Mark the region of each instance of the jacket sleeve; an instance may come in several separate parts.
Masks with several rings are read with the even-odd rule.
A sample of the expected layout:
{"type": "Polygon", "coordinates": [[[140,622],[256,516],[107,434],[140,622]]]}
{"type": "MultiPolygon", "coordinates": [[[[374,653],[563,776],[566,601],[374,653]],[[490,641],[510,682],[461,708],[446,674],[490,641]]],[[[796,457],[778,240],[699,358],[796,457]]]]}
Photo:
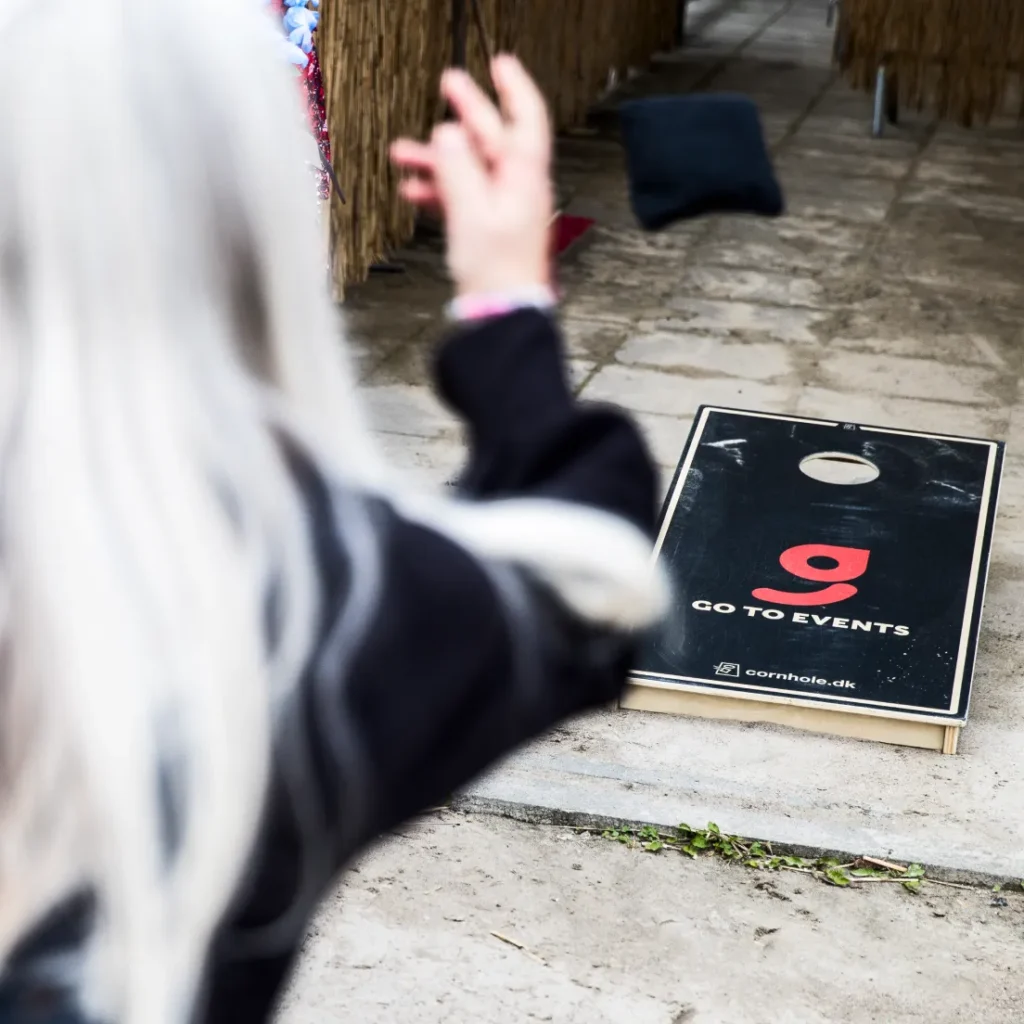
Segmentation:
{"type": "MultiPolygon", "coordinates": [[[[381,833],[444,799],[497,759],[568,715],[617,697],[640,639],[624,630],[588,626],[521,565],[479,557],[444,532],[404,514],[391,501],[332,487],[294,446],[282,441],[306,502],[322,586],[320,641],[293,698],[280,708],[273,769],[264,820],[248,873],[213,947],[205,1021],[261,1020],[278,995],[315,904],[338,869],[381,833]]],[[[565,380],[558,333],[552,320],[539,313],[521,313],[458,333],[440,355],[438,371],[441,393],[466,420],[472,452],[462,481],[463,497],[486,501],[509,497],[552,498],[609,512],[651,535],[654,526],[655,474],[637,431],[621,413],[577,405],[565,380]]]]}
{"type": "Polygon", "coordinates": [[[636,426],[615,408],[577,403],[567,382],[561,335],[551,317],[536,311],[524,311],[459,332],[441,350],[436,368],[441,396],[463,417],[469,428],[470,456],[459,486],[469,497],[484,498],[523,496],[554,498],[595,507],[619,515],[647,533],[654,531],[657,474],[636,426]]]}
{"type": "MultiPolygon", "coordinates": [[[[343,859],[387,828],[444,799],[498,758],[568,715],[615,699],[623,685],[639,642],[637,635],[587,625],[568,612],[552,592],[519,566],[482,559],[434,528],[409,519],[385,500],[335,496],[332,516],[348,523],[343,543],[329,516],[320,515],[317,542],[327,574],[328,610],[338,621],[325,623],[325,634],[346,633],[345,618],[358,639],[352,660],[342,666],[327,642],[306,700],[342,702],[327,711],[311,704],[306,710],[321,764],[332,764],[332,750],[345,760],[327,773],[345,789],[334,805],[344,809],[346,840],[340,843],[343,859]],[[366,518],[364,537],[374,537],[372,558],[352,539],[357,518],[366,518]],[[345,722],[343,743],[330,722],[345,722]],[[366,608],[372,609],[361,626],[351,625],[366,608]]],[[[636,427],[618,411],[577,404],[565,379],[558,329],[547,315],[526,311],[461,332],[442,350],[438,370],[441,393],[468,423],[471,453],[461,484],[464,495],[485,501],[517,496],[554,498],[610,512],[651,535],[655,524],[656,474],[636,427]]]]}

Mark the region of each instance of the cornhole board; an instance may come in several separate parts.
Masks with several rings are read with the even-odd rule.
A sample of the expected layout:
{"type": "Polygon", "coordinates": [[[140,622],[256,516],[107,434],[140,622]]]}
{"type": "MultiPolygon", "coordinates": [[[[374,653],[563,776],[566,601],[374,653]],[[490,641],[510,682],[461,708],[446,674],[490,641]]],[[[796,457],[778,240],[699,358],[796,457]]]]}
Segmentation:
{"type": "Polygon", "coordinates": [[[621,703],[624,708],[785,725],[813,731],[954,753],[967,716],[1004,449],[1003,442],[923,433],[722,408],[700,408],[665,503],[655,552],[675,586],[675,601],[667,620],[645,648],[621,703]]]}

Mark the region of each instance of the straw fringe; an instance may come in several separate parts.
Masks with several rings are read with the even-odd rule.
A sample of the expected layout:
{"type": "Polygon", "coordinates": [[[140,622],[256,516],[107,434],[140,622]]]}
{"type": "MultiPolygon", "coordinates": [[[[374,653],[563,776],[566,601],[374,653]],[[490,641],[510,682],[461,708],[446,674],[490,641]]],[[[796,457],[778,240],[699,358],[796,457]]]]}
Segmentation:
{"type": "Polygon", "coordinates": [[[939,117],[970,126],[976,122],[987,123],[995,116],[1010,113],[1024,119],[1024,106],[1021,102],[1021,76],[1024,69],[1024,2],[1020,0],[842,0],[836,53],[843,72],[855,88],[873,89],[877,69],[883,63],[898,81],[900,102],[918,109],[933,108],[939,117]]]}

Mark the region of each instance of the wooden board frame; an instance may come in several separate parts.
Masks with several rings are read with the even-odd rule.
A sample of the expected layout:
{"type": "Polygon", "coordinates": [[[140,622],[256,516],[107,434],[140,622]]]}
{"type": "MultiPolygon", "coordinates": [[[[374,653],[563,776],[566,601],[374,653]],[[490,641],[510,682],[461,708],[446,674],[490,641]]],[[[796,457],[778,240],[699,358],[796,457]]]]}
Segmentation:
{"type": "Polygon", "coordinates": [[[619,703],[619,708],[718,720],[781,725],[805,731],[930,750],[947,754],[957,754],[961,726],[913,719],[890,718],[792,702],[745,699],[704,692],[698,692],[634,680],[630,681],[619,703]]]}

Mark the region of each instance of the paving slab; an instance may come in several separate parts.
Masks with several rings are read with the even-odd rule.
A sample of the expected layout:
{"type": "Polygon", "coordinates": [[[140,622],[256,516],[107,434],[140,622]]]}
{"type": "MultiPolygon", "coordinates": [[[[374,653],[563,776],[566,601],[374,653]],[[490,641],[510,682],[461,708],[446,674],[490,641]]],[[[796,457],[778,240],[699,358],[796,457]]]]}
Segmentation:
{"type": "Polygon", "coordinates": [[[928,885],[916,896],[895,884],[865,884],[840,890],[790,872],[760,873],[713,858],[688,859],[678,854],[654,854],[565,828],[531,827],[497,819],[446,812],[404,827],[367,855],[327,901],[312,927],[279,1019],[280,1024],[397,1024],[556,1022],[560,1024],[1020,1024],[1020,935],[1024,920],[1024,895],[928,885]]]}
{"type": "MultiPolygon", "coordinates": [[[[579,211],[599,218],[589,240],[562,268],[571,371],[583,398],[616,401],[635,414],[660,465],[670,472],[698,404],[712,402],[912,428],[1007,438],[1009,446],[970,721],[955,757],[762,726],[713,722],[607,709],[558,729],[472,785],[458,798],[462,806],[548,820],[619,819],[663,824],[716,822],[733,832],[804,847],[918,860],[956,873],[1024,878],[1024,398],[1024,266],[1019,257],[1024,229],[1023,132],[1012,124],[964,132],[911,112],[880,141],[870,138],[870,99],[836,79],[822,0],[699,1],[688,47],[657,61],[651,74],[630,84],[631,95],[740,87],[762,106],[790,210],[779,221],[713,217],[649,237],[633,221],[615,136],[564,140],[559,169],[579,211]]],[[[460,431],[429,394],[426,368],[446,287],[438,253],[426,250],[403,278],[376,279],[352,294],[353,324],[373,419],[397,462],[436,480],[448,477],[459,459],[460,431]]]]}

